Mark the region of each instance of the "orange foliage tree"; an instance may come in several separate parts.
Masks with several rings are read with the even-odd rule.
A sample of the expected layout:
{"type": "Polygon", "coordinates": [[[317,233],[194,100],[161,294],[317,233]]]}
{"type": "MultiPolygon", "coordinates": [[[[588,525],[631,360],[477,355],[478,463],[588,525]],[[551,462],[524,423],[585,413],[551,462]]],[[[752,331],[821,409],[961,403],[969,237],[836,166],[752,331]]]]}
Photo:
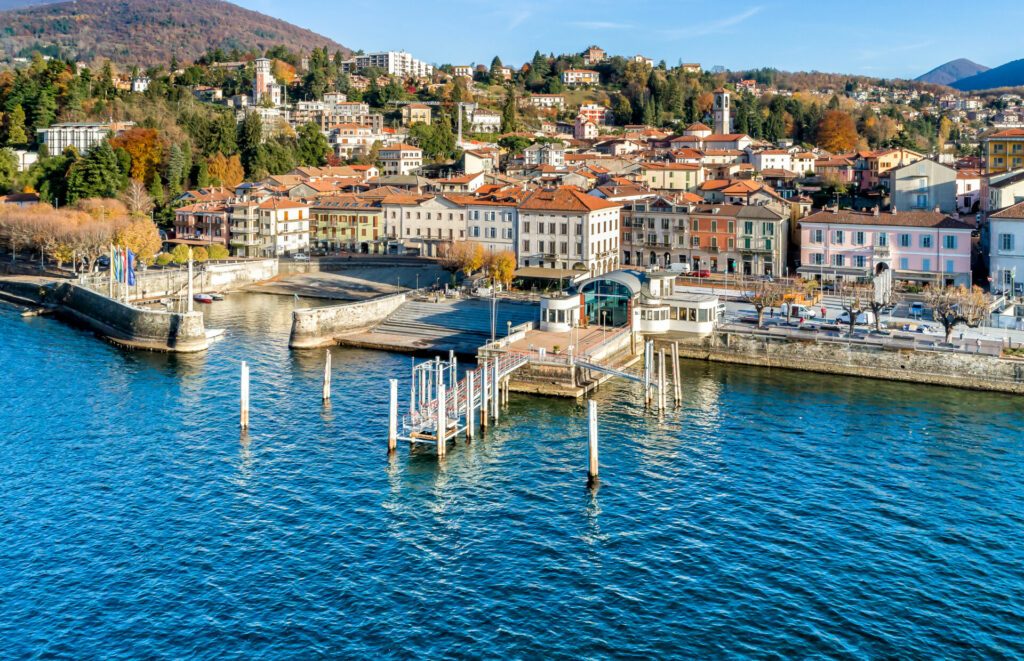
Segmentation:
{"type": "Polygon", "coordinates": [[[232,188],[244,181],[245,172],[238,154],[227,157],[220,153],[215,153],[208,161],[208,174],[212,182],[218,185],[232,188]]]}
{"type": "Polygon", "coordinates": [[[131,157],[130,177],[144,182],[151,181],[163,156],[164,146],[155,129],[139,128],[132,128],[118,136],[111,138],[110,143],[114,149],[124,148],[131,157]]]}
{"type": "Polygon", "coordinates": [[[819,146],[833,153],[849,152],[855,148],[859,140],[855,121],[849,114],[840,110],[830,110],[825,113],[818,127],[817,141],[819,146]]]}

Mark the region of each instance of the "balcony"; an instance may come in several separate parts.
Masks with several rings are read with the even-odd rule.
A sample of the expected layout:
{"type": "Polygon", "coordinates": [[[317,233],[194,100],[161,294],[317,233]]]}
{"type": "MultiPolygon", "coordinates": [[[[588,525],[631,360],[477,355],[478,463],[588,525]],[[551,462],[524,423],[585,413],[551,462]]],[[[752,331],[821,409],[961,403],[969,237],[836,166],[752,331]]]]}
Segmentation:
{"type": "Polygon", "coordinates": [[[873,247],[873,253],[875,258],[882,259],[888,259],[891,255],[891,248],[887,245],[877,245],[873,247]]]}
{"type": "Polygon", "coordinates": [[[259,233],[259,229],[255,226],[245,225],[232,225],[230,228],[230,232],[232,235],[237,234],[255,234],[259,233]]]}
{"type": "Polygon", "coordinates": [[[229,242],[230,245],[236,247],[257,247],[262,245],[262,241],[257,237],[246,236],[246,237],[231,238],[229,242]]]}

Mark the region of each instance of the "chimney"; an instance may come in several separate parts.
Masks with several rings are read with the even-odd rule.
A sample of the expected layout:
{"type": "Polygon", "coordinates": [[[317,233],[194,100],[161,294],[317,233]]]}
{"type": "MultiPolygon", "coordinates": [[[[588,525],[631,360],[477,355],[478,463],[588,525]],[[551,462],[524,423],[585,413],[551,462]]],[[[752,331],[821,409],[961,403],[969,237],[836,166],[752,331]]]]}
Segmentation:
{"type": "Polygon", "coordinates": [[[891,207],[890,213],[893,215],[896,215],[898,211],[897,212],[897,208],[895,204],[894,203],[891,207]]]}
{"type": "Polygon", "coordinates": [[[838,202],[834,207],[831,208],[831,212],[834,214],[838,214],[839,208],[838,202]]]}
{"type": "Polygon", "coordinates": [[[873,216],[878,217],[880,213],[880,211],[879,206],[876,205],[873,209],[873,216]]]}

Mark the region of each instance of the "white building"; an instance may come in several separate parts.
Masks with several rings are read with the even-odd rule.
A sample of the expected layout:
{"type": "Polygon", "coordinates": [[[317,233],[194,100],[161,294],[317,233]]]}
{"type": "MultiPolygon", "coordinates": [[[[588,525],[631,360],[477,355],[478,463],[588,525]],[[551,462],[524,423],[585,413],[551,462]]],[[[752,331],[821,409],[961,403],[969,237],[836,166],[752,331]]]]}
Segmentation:
{"type": "Polygon", "coordinates": [[[1019,291],[1023,286],[1017,283],[1024,283],[1024,201],[996,212],[989,216],[989,269],[992,280],[992,290],[997,291],[1019,291]]]}
{"type": "Polygon", "coordinates": [[[381,176],[413,174],[423,166],[423,151],[417,147],[405,144],[398,144],[383,148],[378,153],[378,157],[381,163],[381,176]]]}
{"type": "Polygon", "coordinates": [[[456,200],[443,195],[421,196],[403,194],[384,197],[381,204],[383,210],[385,235],[392,244],[399,243],[407,249],[418,250],[422,256],[438,256],[441,245],[458,241],[463,241],[467,239],[466,208],[456,200]]]}
{"type": "Polygon", "coordinates": [[[537,189],[519,205],[517,241],[517,254],[519,265],[589,272],[592,276],[617,269],[619,261],[620,212],[621,206],[571,188],[537,189]]]}
{"type": "Polygon", "coordinates": [[[259,58],[254,61],[255,74],[252,97],[254,106],[266,103],[276,107],[282,104],[282,86],[277,83],[272,71],[272,61],[267,58],[259,58]]]}
{"type": "Polygon", "coordinates": [[[134,93],[143,93],[147,91],[151,81],[149,77],[144,75],[141,75],[133,78],[131,82],[131,91],[134,93]]]}
{"type": "Polygon", "coordinates": [[[300,202],[274,197],[266,200],[258,205],[260,235],[262,240],[262,251],[265,256],[286,256],[309,250],[310,238],[309,205],[300,202]]]}
{"type": "Polygon", "coordinates": [[[549,165],[559,169],[565,166],[565,149],[563,145],[559,143],[536,143],[524,149],[523,154],[524,165],[529,166],[549,165]]]}
{"type": "Polygon", "coordinates": [[[500,131],[501,125],[501,114],[492,110],[481,108],[476,108],[472,113],[470,117],[470,128],[471,132],[480,133],[496,133],[500,131]]]}
{"type": "Polygon", "coordinates": [[[567,69],[562,74],[562,83],[568,86],[575,87],[585,85],[595,85],[599,83],[600,77],[597,71],[581,69],[567,69]]]}
{"type": "Polygon", "coordinates": [[[388,75],[406,78],[423,78],[432,76],[434,71],[433,66],[415,58],[405,51],[387,51],[361,55],[342,63],[342,72],[351,73],[370,68],[379,69],[388,75]]]}
{"type": "Polygon", "coordinates": [[[750,154],[751,162],[755,170],[761,172],[771,169],[778,169],[790,171],[794,171],[792,154],[786,150],[778,149],[770,149],[750,154]]]}
{"type": "Polygon", "coordinates": [[[466,210],[468,230],[467,238],[482,245],[487,250],[495,252],[508,251],[515,251],[515,232],[518,216],[517,200],[511,198],[502,200],[491,197],[482,198],[463,198],[466,210]]]}
{"type": "Polygon", "coordinates": [[[533,94],[527,98],[527,103],[535,108],[544,109],[555,109],[560,110],[564,108],[565,103],[563,95],[557,94],[533,94]]]}
{"type": "Polygon", "coordinates": [[[133,126],[133,122],[109,123],[77,123],[69,122],[55,124],[47,128],[37,129],[39,143],[45,145],[49,154],[54,155],[60,154],[69,146],[73,147],[82,155],[94,146],[108,137],[133,126]]]}

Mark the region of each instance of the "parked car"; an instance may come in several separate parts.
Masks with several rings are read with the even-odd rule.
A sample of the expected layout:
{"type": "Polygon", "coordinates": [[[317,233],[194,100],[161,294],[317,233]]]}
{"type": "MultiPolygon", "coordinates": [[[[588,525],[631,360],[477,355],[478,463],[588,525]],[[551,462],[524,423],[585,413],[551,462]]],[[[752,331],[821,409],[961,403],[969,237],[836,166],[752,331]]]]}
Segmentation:
{"type": "Polygon", "coordinates": [[[785,303],[780,306],[780,316],[788,318],[817,318],[818,312],[815,308],[793,303],[785,303]]]}
{"type": "Polygon", "coordinates": [[[924,311],[924,304],[921,302],[913,302],[910,306],[909,311],[909,315],[911,318],[920,319],[923,317],[924,311]]]}
{"type": "MultiPolygon", "coordinates": [[[[875,316],[873,312],[869,311],[865,311],[857,314],[855,325],[867,325],[875,323],[875,316]]],[[[837,319],[837,323],[842,324],[850,324],[850,313],[844,310],[837,319]]]]}
{"type": "Polygon", "coordinates": [[[299,262],[309,262],[309,256],[304,253],[297,253],[293,256],[293,260],[299,262]]]}
{"type": "Polygon", "coordinates": [[[676,273],[689,274],[692,270],[690,264],[686,262],[677,262],[669,264],[669,270],[676,273]]]}
{"type": "Polygon", "coordinates": [[[692,273],[698,278],[707,278],[711,277],[711,272],[706,269],[700,269],[692,273]]]}

